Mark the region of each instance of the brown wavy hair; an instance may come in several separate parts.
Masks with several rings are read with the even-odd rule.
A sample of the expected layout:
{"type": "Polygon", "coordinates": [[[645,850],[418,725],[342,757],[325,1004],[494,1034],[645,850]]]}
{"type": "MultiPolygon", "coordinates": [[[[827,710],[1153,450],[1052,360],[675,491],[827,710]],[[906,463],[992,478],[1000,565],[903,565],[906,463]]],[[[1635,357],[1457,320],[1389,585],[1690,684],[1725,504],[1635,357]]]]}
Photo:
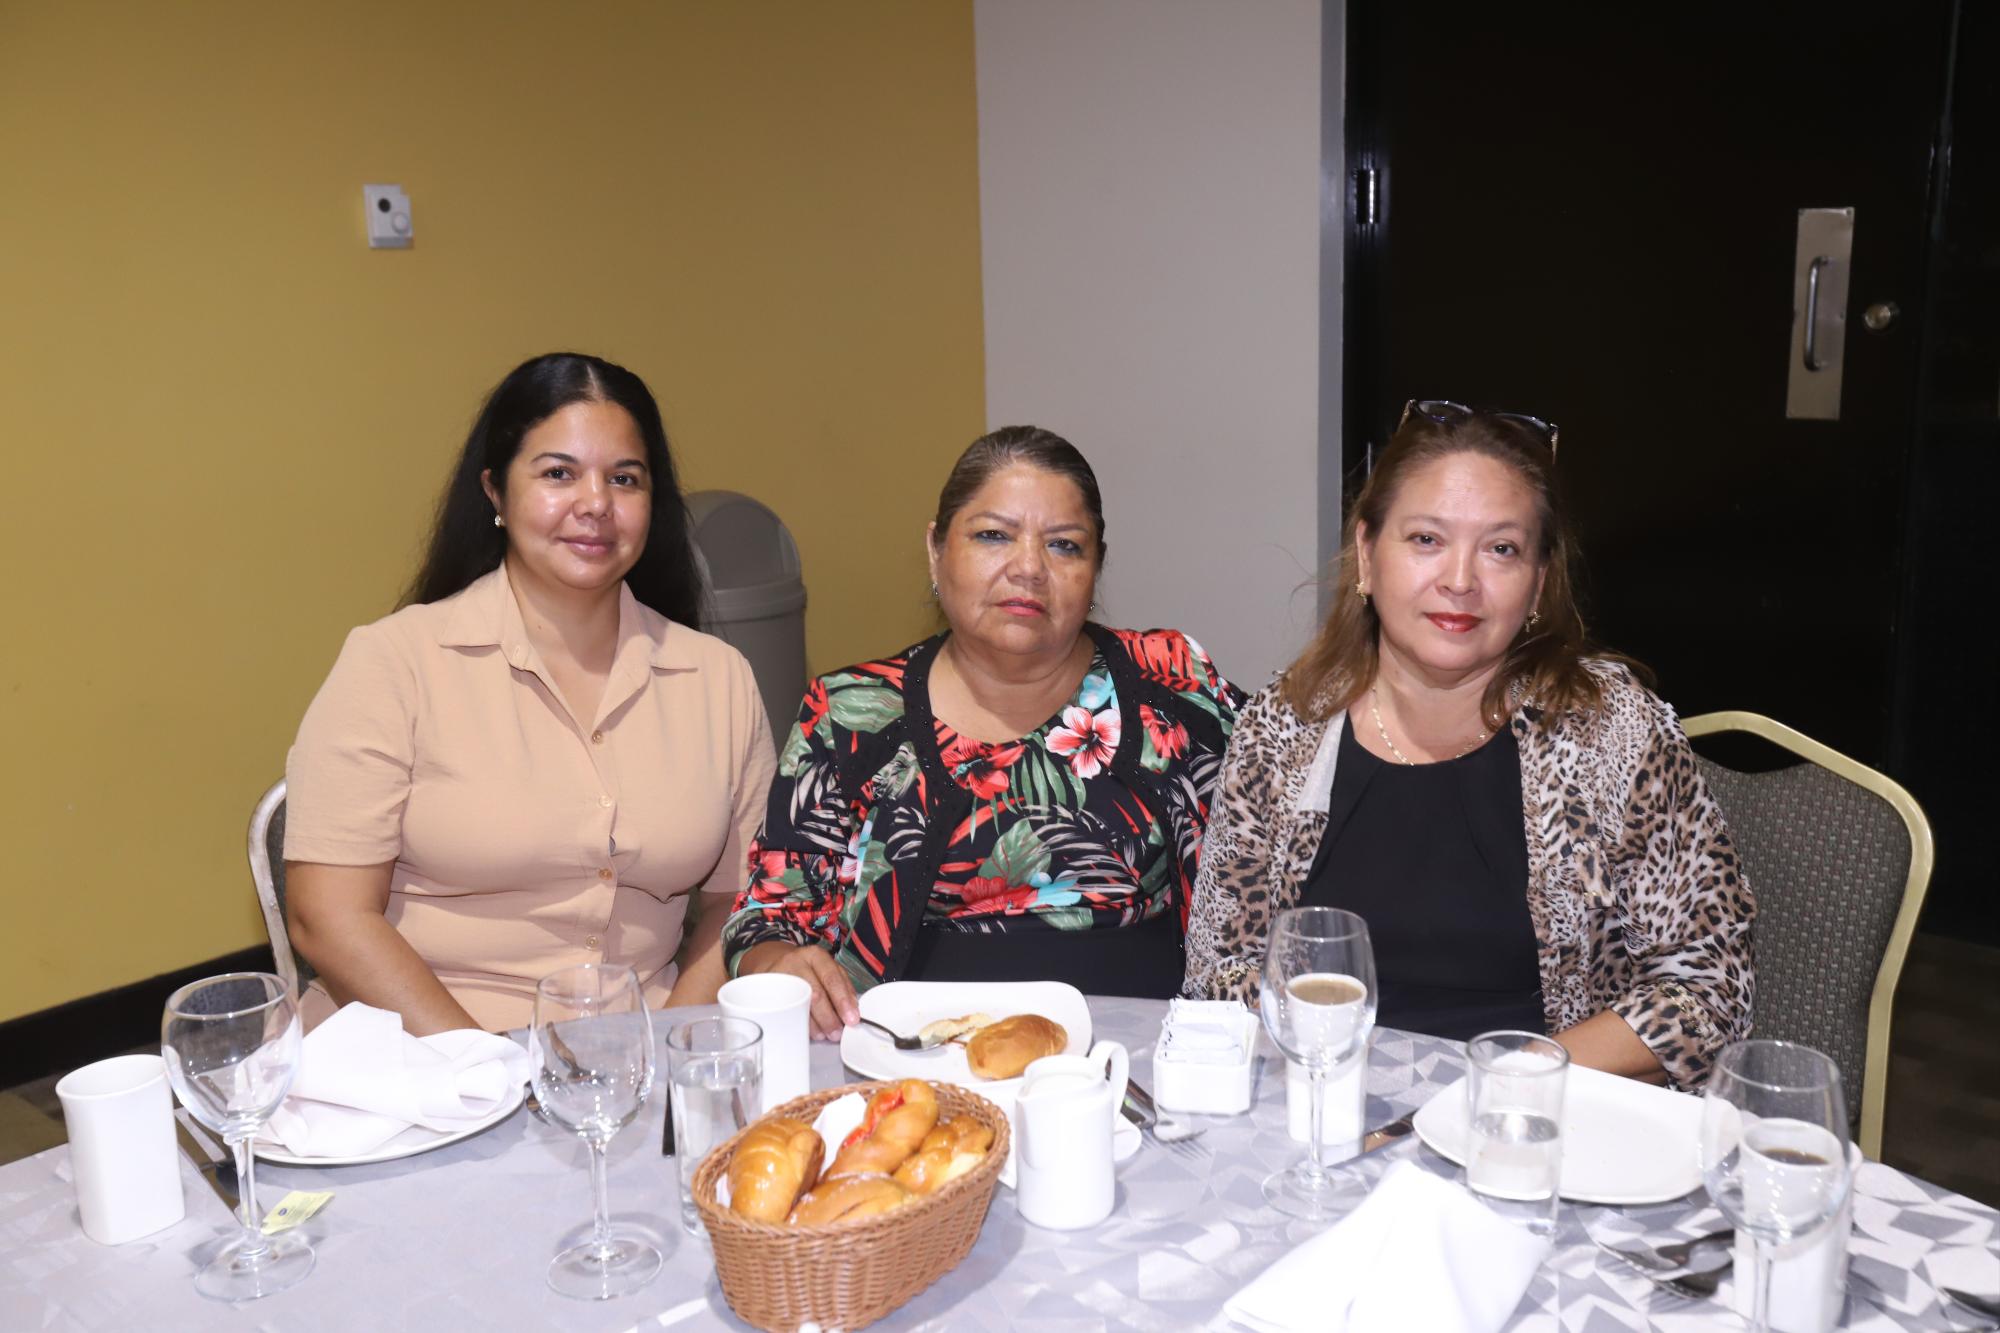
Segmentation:
{"type": "Polygon", "coordinates": [[[1357,533],[1362,526],[1379,536],[1402,484],[1420,469],[1457,454],[1470,453],[1493,459],[1512,470],[1535,496],[1540,534],[1538,555],[1546,571],[1532,631],[1523,625],[1487,690],[1481,707],[1487,719],[1505,719],[1517,698],[1533,699],[1550,720],[1568,711],[1597,709],[1602,690],[1584,665],[1585,657],[1612,657],[1643,674],[1643,667],[1591,645],[1575,596],[1571,567],[1573,544],[1553,476],[1554,454],[1543,435],[1517,418],[1482,410],[1440,421],[1413,411],[1392,437],[1346,517],[1329,613],[1314,640],[1287,670],[1280,685],[1281,697],[1301,716],[1319,722],[1348,707],[1373,684],[1379,665],[1379,620],[1373,606],[1358,593],[1357,533]]]}

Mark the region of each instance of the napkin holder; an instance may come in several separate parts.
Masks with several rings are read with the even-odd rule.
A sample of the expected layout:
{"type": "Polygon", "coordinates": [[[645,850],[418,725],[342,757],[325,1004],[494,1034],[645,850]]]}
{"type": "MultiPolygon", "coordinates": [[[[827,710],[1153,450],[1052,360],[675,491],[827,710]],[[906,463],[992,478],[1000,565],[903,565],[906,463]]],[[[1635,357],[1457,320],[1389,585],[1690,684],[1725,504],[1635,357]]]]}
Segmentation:
{"type": "Polygon", "coordinates": [[[1164,1109],[1185,1113],[1232,1115],[1247,1112],[1251,1104],[1254,1059],[1259,1027],[1258,1017],[1238,1001],[1189,1001],[1171,1000],[1168,1014],[1154,1049],[1153,1072],[1155,1102],[1164,1109]]]}

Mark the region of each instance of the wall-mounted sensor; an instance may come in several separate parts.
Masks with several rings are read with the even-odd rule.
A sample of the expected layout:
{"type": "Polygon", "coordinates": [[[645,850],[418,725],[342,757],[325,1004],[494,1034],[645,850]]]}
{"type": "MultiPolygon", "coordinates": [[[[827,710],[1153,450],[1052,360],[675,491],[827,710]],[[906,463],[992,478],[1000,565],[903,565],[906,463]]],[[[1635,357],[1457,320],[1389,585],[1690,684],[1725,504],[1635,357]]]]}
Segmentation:
{"type": "Polygon", "coordinates": [[[410,201],[401,186],[390,184],[364,185],[364,204],[369,248],[409,248],[413,241],[413,223],[410,201]]]}

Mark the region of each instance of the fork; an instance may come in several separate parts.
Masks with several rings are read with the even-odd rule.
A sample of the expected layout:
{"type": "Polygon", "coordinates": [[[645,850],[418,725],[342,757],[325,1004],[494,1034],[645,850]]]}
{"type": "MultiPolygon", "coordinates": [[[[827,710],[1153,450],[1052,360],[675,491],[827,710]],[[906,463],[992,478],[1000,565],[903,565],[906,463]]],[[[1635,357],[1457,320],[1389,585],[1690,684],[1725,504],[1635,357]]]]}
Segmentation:
{"type": "Polygon", "coordinates": [[[1614,1246],[1598,1241],[1599,1247],[1642,1268],[1649,1268],[1662,1273],[1674,1273],[1686,1268],[1695,1250],[1703,1245],[1731,1243],[1734,1238],[1734,1229],[1726,1229],[1689,1239],[1657,1246],[1640,1245],[1630,1246],[1614,1246]]]}

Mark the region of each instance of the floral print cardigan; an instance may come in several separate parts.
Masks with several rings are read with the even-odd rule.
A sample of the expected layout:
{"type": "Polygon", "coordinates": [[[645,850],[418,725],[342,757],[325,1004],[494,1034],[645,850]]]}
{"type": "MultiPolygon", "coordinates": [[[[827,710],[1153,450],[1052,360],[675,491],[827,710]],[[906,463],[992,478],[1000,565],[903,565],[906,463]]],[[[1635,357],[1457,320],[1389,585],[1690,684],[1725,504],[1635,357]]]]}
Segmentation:
{"type": "Polygon", "coordinates": [[[962,736],[929,712],[928,680],[943,634],[893,656],[832,672],[813,681],[780,756],[762,830],[749,851],[749,883],[724,928],[724,950],[732,975],[747,949],[768,941],[821,945],[833,953],[860,990],[901,975],[923,924],[959,930],[1116,928],[1175,911],[1184,926],[1212,789],[1241,698],[1194,640],[1174,630],[1126,631],[1089,625],[1094,657],[1077,691],[1061,712],[1024,737],[995,744],[962,736]]]}

